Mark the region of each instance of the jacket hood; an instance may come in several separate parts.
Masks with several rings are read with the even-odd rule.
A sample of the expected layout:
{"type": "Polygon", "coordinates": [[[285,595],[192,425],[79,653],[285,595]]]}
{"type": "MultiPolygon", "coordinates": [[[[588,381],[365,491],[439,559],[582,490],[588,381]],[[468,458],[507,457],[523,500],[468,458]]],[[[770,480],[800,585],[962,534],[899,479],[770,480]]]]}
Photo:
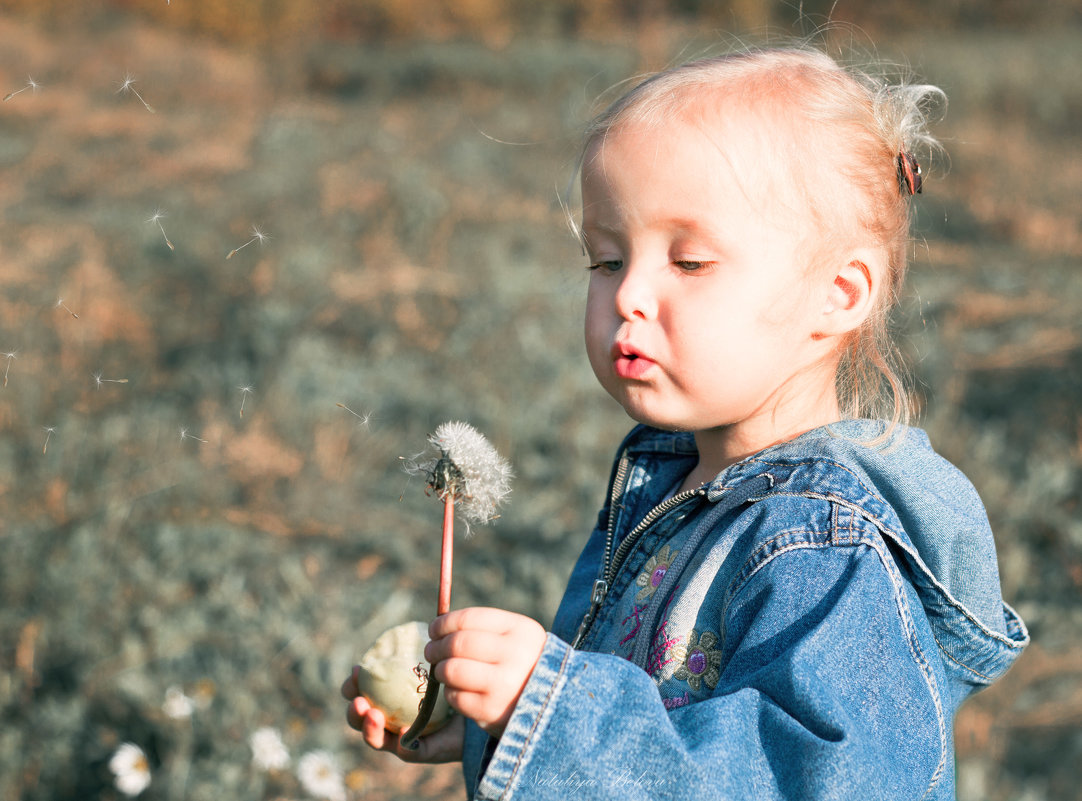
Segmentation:
{"type": "MultiPolygon", "coordinates": [[[[973,485],[959,470],[934,451],[924,430],[899,425],[890,430],[880,421],[850,420],[815,429],[793,440],[765,450],[722,471],[708,488],[708,497],[718,497],[745,479],[769,470],[775,482],[772,492],[827,494],[840,503],[857,506],[876,523],[915,588],[949,671],[965,686],[962,696],[991,683],[1004,673],[1029,642],[1028,632],[1016,612],[1003,601],[994,541],[985,509],[973,485]],[[830,481],[839,467],[857,477],[860,488],[856,493],[830,481]]],[[[667,434],[655,431],[636,441],[635,446],[684,454],[695,446],[690,434],[667,434]]]]}

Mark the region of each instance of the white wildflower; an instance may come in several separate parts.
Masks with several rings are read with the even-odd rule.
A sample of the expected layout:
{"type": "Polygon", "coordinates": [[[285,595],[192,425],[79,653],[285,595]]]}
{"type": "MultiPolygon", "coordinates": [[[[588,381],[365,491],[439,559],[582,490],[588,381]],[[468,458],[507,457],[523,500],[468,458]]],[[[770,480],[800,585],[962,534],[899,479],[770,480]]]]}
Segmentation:
{"type": "Polygon", "coordinates": [[[260,769],[266,771],[285,769],[289,764],[290,756],[278,730],[272,727],[262,727],[253,732],[249,739],[249,744],[253,753],[253,762],[260,769]]]}
{"type": "Polygon", "coordinates": [[[407,460],[406,470],[413,474],[425,474],[430,485],[441,498],[451,494],[462,517],[467,523],[485,524],[498,517],[497,511],[510,492],[510,482],[513,475],[511,468],[484,436],[471,426],[463,422],[448,422],[440,425],[429,438],[430,449],[413,460],[407,460]]]}
{"type": "Polygon", "coordinates": [[[190,718],[193,712],[194,706],[192,699],[187,696],[179,687],[173,686],[166,689],[165,699],[162,705],[163,712],[169,717],[177,720],[190,718]]]}
{"type": "Polygon", "coordinates": [[[312,796],[329,801],[345,801],[346,791],[342,774],[333,755],[326,750],[316,750],[304,754],[299,761],[297,769],[297,776],[304,789],[312,796]]]}
{"type": "Polygon", "coordinates": [[[128,796],[137,796],[149,786],[151,779],[149,764],[145,752],[137,745],[130,742],[125,742],[117,750],[109,761],[109,767],[115,778],[115,784],[118,790],[128,796]]]}

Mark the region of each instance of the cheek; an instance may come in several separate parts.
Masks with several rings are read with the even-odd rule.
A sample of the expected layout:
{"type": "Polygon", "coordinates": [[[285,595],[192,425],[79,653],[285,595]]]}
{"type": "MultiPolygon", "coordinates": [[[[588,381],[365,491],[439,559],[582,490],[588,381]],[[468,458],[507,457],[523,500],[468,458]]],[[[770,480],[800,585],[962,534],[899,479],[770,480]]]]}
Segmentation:
{"type": "Polygon", "coordinates": [[[603,297],[603,293],[596,286],[592,280],[587,296],[584,320],[584,339],[589,361],[596,372],[607,360],[612,334],[608,311],[609,305],[603,297]]]}
{"type": "Polygon", "coordinates": [[[750,321],[771,338],[783,341],[791,341],[794,336],[799,340],[810,322],[812,309],[822,309],[822,297],[816,293],[817,287],[810,278],[800,274],[793,268],[777,275],[769,284],[764,284],[749,307],[757,310],[750,321]]]}

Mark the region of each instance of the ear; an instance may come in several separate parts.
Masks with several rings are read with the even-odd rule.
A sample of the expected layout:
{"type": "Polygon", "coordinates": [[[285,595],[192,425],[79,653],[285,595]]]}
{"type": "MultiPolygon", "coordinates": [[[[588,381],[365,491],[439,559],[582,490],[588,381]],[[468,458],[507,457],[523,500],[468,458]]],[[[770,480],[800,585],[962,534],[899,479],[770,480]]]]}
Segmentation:
{"type": "Polygon", "coordinates": [[[885,267],[881,262],[882,258],[870,252],[857,254],[837,272],[828,288],[823,307],[819,316],[816,338],[843,335],[860,327],[871,313],[879,287],[879,279],[885,267]]]}

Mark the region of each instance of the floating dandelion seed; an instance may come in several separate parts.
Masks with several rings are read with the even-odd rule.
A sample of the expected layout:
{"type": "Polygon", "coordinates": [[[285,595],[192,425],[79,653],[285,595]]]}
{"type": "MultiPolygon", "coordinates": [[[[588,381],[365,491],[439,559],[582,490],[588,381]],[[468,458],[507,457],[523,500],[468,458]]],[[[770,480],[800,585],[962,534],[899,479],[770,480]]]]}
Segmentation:
{"type": "Polygon", "coordinates": [[[250,231],[251,239],[228,253],[226,259],[230,259],[238,252],[254,242],[258,241],[262,245],[269,236],[259,228],[255,226],[253,226],[250,231]]]}
{"type": "Polygon", "coordinates": [[[17,358],[17,351],[12,351],[2,354],[6,360],[6,364],[3,379],[3,386],[6,387],[8,383],[8,377],[12,360],[17,358]]]}
{"type": "Polygon", "coordinates": [[[59,297],[56,302],[55,307],[57,308],[61,308],[68,312],[74,319],[79,319],[79,315],[70,309],[65,303],[63,298],[59,297]]]}
{"type": "Polygon", "coordinates": [[[134,743],[126,742],[120,746],[109,761],[109,768],[113,772],[117,789],[129,796],[137,796],[145,790],[151,782],[151,777],[148,760],[144,751],[134,743]]]}
{"type": "Polygon", "coordinates": [[[190,439],[206,444],[207,441],[193,434],[189,433],[188,429],[181,427],[180,430],[180,438],[182,441],[186,439],[190,439]]]}
{"type": "Polygon", "coordinates": [[[116,93],[124,93],[131,92],[144,106],[150,113],[155,113],[155,111],[138,92],[134,87],[135,79],[130,73],[126,73],[124,80],[116,93]]]}
{"type": "Polygon", "coordinates": [[[247,396],[252,393],[253,389],[251,386],[238,387],[238,388],[242,395],[239,413],[239,415],[242,419],[244,415],[244,408],[247,396]]]}
{"type": "Polygon", "coordinates": [[[168,215],[160,208],[156,208],[153,216],[145,221],[148,223],[156,223],[160,230],[166,244],[170,250],[175,250],[174,246],[168,237],[161,222],[161,219],[168,215]]]}
{"type": "MultiPolygon", "coordinates": [[[[406,472],[427,476],[427,485],[444,503],[443,530],[437,612],[441,616],[450,610],[453,556],[453,523],[456,502],[470,534],[470,523],[485,524],[497,518],[497,510],[510,493],[511,468],[484,436],[471,426],[461,421],[441,424],[428,439],[429,448],[417,457],[406,461],[406,472]]],[[[439,684],[430,672],[430,677],[417,717],[399,741],[404,748],[415,749],[421,733],[430,720],[438,694],[439,684]]]]}
{"type": "Polygon", "coordinates": [[[3,98],[3,103],[11,99],[17,95],[28,90],[29,89],[36,93],[40,87],[40,84],[35,81],[32,77],[28,76],[28,83],[23,87],[10,93],[3,98]]]}
{"type": "Polygon", "coordinates": [[[46,434],[42,450],[42,454],[46,454],[47,449],[52,433],[57,429],[54,427],[42,427],[46,434]]]}
{"type": "Polygon", "coordinates": [[[346,801],[346,792],[342,774],[332,754],[324,750],[316,750],[304,754],[298,762],[297,775],[302,786],[312,796],[329,801],[346,801]]]}
{"type": "Polygon", "coordinates": [[[100,390],[104,383],[114,383],[125,384],[129,381],[127,378],[119,379],[109,379],[101,377],[103,374],[99,371],[93,375],[96,384],[96,388],[100,390]]]}
{"type": "Polygon", "coordinates": [[[343,409],[359,419],[361,422],[361,426],[367,429],[369,425],[372,414],[371,412],[361,415],[347,406],[341,403],[336,403],[337,406],[343,409]]]}

